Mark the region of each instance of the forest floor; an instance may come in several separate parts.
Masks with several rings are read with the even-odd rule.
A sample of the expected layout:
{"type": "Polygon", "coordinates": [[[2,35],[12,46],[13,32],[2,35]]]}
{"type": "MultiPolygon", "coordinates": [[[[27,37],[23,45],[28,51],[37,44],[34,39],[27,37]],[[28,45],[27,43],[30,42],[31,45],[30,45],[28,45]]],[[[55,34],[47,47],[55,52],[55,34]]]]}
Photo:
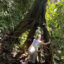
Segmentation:
{"type": "MultiPolygon", "coordinates": [[[[21,64],[33,64],[32,61],[31,59],[30,61],[30,55],[27,54],[29,53],[24,54],[26,53],[22,54],[19,58],[21,64]]],[[[44,59],[40,61],[41,62],[37,61],[37,64],[44,64],[45,60],[44,59]]]]}

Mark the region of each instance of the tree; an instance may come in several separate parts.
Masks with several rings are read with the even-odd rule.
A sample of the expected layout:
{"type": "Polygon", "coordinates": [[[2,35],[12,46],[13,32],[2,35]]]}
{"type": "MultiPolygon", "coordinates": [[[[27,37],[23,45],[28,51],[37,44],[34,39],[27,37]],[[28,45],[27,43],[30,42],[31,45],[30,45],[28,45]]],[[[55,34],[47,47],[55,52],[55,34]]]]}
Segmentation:
{"type": "MultiPolygon", "coordinates": [[[[47,0],[35,0],[34,4],[33,5],[32,9],[29,12],[26,17],[24,18],[24,20],[21,21],[18,26],[14,29],[15,30],[8,34],[8,36],[10,36],[10,37],[8,37],[7,36],[1,41],[1,44],[2,44],[2,49],[1,49],[1,57],[0,58],[2,57],[2,61],[1,62],[4,64],[5,63],[5,60],[8,60],[8,62],[6,62],[6,63],[12,63],[12,56],[11,56],[11,52],[12,52],[14,46],[14,43],[18,42],[18,38],[15,38],[15,37],[19,37],[22,33],[25,32],[26,30],[30,29],[29,35],[29,34],[27,39],[29,39],[29,36],[30,38],[35,38],[33,37],[37,28],[40,25],[41,28],[43,28],[43,31],[44,31],[44,39],[45,39],[45,42],[48,42],[49,41],[49,35],[48,32],[45,26],[42,26],[42,24],[46,24],[45,13],[46,12],[46,4],[47,4],[47,0]],[[4,59],[4,63],[2,62],[3,60],[4,59]],[[33,34],[33,35],[30,35],[30,34],[33,34]],[[14,43],[12,43],[12,40],[14,43]],[[32,29],[34,28],[35,30],[32,29]],[[34,31],[32,32],[32,30],[34,31]],[[12,38],[13,35],[13,38],[12,38]],[[42,19],[40,20],[40,19],[42,19]],[[40,22],[39,21],[40,21],[40,22]],[[31,27],[32,26],[32,27],[31,27]],[[12,47],[12,48],[11,48],[12,47]],[[4,55],[4,56],[3,56],[4,55]],[[5,57],[5,58],[4,58],[5,57]],[[10,60],[9,60],[10,59],[10,60]]],[[[51,59],[52,58],[52,52],[50,52],[50,48],[49,47],[50,47],[50,45],[47,46],[49,49],[46,48],[47,49],[47,51],[45,49],[46,53],[48,53],[49,56],[45,56],[45,64],[51,64],[52,59],[51,59]],[[48,58],[46,59],[46,58],[48,58]],[[51,60],[49,61],[49,60],[51,60]],[[49,52],[48,52],[49,51],[49,52]],[[50,53],[49,52],[50,52],[50,53]],[[51,56],[51,57],[50,56],[51,56]]],[[[30,44],[32,43],[32,40],[31,40],[30,44]]],[[[28,40],[26,40],[26,43],[28,40]]],[[[28,44],[27,46],[29,46],[28,44]]]]}

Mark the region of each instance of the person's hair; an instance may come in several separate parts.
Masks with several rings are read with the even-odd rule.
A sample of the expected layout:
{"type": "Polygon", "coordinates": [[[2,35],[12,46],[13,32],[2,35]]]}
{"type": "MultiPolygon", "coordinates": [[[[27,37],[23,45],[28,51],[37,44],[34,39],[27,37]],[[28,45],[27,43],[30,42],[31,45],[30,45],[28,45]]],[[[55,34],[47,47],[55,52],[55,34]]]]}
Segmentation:
{"type": "Polygon", "coordinates": [[[36,39],[40,38],[38,37],[41,36],[41,34],[38,34],[36,38],[36,39]]]}

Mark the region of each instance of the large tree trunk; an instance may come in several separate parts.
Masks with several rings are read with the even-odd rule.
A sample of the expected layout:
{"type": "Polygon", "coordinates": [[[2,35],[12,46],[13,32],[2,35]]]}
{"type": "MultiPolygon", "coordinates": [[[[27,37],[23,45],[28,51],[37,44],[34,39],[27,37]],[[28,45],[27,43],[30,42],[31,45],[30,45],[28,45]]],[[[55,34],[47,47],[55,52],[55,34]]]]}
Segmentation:
{"type": "MultiPolygon", "coordinates": [[[[52,50],[51,44],[47,44],[49,45],[44,46],[44,52],[45,60],[45,64],[53,64],[52,59],[53,61],[52,50]]],[[[50,38],[49,37],[49,33],[45,25],[42,25],[41,28],[43,31],[43,35],[42,35],[45,42],[46,43],[47,41],[48,43],[50,38]]]]}
{"type": "MultiPolygon", "coordinates": [[[[43,0],[35,0],[35,2],[32,8],[28,14],[27,15],[25,19],[19,23],[19,24],[15,29],[15,30],[5,37],[3,39],[0,43],[2,44],[2,46],[0,52],[0,63],[3,64],[8,64],[14,62],[12,61],[12,57],[11,53],[13,49],[15,41],[16,42],[18,42],[18,37],[25,31],[29,29],[31,29],[32,23],[34,22],[35,18],[38,18],[39,16],[38,12],[40,12],[39,9],[40,5],[42,1],[43,0]],[[37,17],[37,15],[38,15],[38,16],[37,17]]],[[[36,27],[35,28],[36,30],[36,27]]],[[[33,29],[32,28],[32,30],[33,30],[33,29]]],[[[35,32],[35,31],[34,30],[34,32],[35,32]]]]}
{"type": "MultiPolygon", "coordinates": [[[[35,25],[34,26],[32,25],[33,26],[29,33],[28,37],[25,43],[28,43],[26,44],[28,48],[32,42],[33,41],[35,32],[37,28],[42,22],[40,21],[41,17],[40,19],[41,15],[43,9],[45,12],[44,8],[46,7],[42,7],[47,3],[45,1],[41,0],[40,1],[42,2],[39,4],[39,8],[35,17],[34,22],[35,20],[35,25]],[[33,40],[29,41],[29,38],[33,40]]],[[[44,16],[44,11],[43,14],[44,16]]]]}
{"type": "MultiPolygon", "coordinates": [[[[49,33],[46,27],[46,21],[45,17],[46,9],[47,0],[44,1],[45,3],[42,8],[41,19],[41,21],[44,21],[40,23],[40,26],[43,31],[43,35],[42,35],[45,42],[45,43],[49,41],[50,37],[49,39],[49,33]]],[[[44,46],[44,48],[45,60],[45,64],[52,64],[53,63],[52,60],[53,60],[52,51],[51,44],[50,44],[46,46],[44,46]]]]}
{"type": "MultiPolygon", "coordinates": [[[[48,37],[50,36],[48,31],[46,27],[46,17],[45,19],[46,10],[47,0],[44,0],[43,2],[42,9],[41,16],[40,20],[41,18],[40,26],[43,31],[43,35],[42,35],[44,39],[45,43],[49,41],[50,38],[48,37]],[[44,5],[44,3],[45,3],[45,4],[44,5]]],[[[51,44],[50,44],[46,46],[44,46],[45,61],[45,64],[52,64],[53,63],[52,60],[53,60],[52,51],[51,44]]]]}
{"type": "MultiPolygon", "coordinates": [[[[24,19],[25,20],[22,20],[19,24],[14,30],[15,31],[10,31],[12,32],[7,35],[10,36],[14,38],[15,37],[17,37],[18,38],[22,33],[31,28],[32,22],[34,22],[35,19],[39,17],[38,12],[40,12],[39,7],[40,9],[40,5],[42,1],[43,0],[35,0],[34,4],[33,4],[32,8],[29,12],[24,19]]],[[[7,39],[7,36],[4,38],[3,39],[7,39]]],[[[3,41],[4,41],[5,40],[3,40],[3,41]]]]}
{"type": "MultiPolygon", "coordinates": [[[[11,32],[15,35],[13,36],[19,37],[22,32],[23,34],[23,30],[21,30],[27,27],[28,26],[30,27],[26,29],[30,29],[31,25],[29,25],[33,23],[31,22],[35,22],[33,21],[37,19],[35,18],[40,19],[38,18],[40,15],[39,11],[40,13],[40,5],[42,1],[43,0],[35,0],[34,4],[33,4],[32,8],[24,19],[24,20],[20,22],[18,26],[15,28],[14,32],[11,32]],[[38,14],[39,12],[39,16],[38,14]]],[[[25,31],[26,31],[26,30],[25,29],[25,31]]]]}

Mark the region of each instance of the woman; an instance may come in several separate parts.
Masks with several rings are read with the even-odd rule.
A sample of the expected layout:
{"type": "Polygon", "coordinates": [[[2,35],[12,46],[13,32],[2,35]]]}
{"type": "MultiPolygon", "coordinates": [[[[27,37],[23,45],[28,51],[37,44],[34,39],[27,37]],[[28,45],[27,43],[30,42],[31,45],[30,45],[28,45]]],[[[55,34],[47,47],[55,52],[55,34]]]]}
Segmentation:
{"type": "Polygon", "coordinates": [[[28,50],[30,55],[31,55],[31,57],[32,63],[37,64],[37,48],[39,47],[37,47],[39,44],[46,45],[50,44],[50,42],[44,43],[44,40],[41,41],[41,34],[39,34],[36,39],[34,39],[33,43],[31,45],[28,50]]]}

